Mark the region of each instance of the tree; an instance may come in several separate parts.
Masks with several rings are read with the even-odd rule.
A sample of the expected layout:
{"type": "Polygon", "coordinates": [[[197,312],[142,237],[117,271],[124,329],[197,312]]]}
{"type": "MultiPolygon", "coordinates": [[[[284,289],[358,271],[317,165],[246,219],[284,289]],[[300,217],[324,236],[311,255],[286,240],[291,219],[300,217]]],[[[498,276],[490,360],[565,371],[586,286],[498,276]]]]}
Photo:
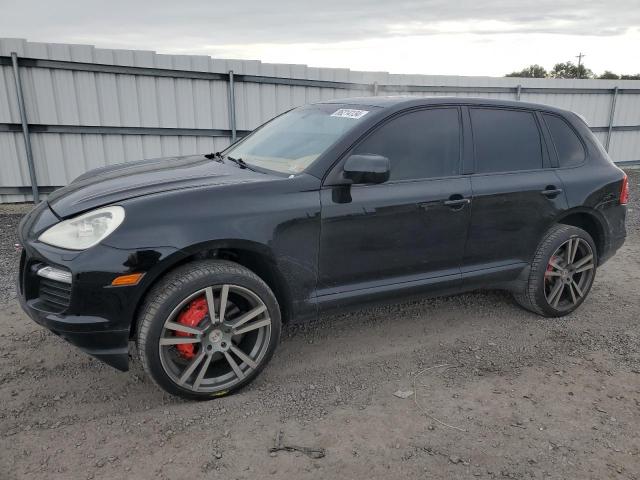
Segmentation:
{"type": "Polygon", "coordinates": [[[554,67],[550,74],[551,78],[594,78],[594,73],[583,65],[578,66],[569,61],[565,63],[557,63],[554,67]]]}
{"type": "Polygon", "coordinates": [[[546,71],[545,68],[537,64],[533,64],[519,71],[515,71],[504,76],[507,77],[538,78],[564,78],[571,79],[578,78],[585,79],[640,80],[640,73],[632,74],[619,74],[606,70],[601,75],[597,75],[583,65],[579,66],[570,61],[563,63],[557,63],[551,71],[546,71]]]}
{"type": "Polygon", "coordinates": [[[548,74],[546,70],[541,66],[537,64],[533,64],[525,68],[518,72],[513,72],[504,76],[509,77],[514,77],[537,78],[545,78],[548,74]]]}
{"type": "Polygon", "coordinates": [[[601,79],[620,79],[620,76],[608,70],[604,70],[606,71],[597,78],[601,79]]]}

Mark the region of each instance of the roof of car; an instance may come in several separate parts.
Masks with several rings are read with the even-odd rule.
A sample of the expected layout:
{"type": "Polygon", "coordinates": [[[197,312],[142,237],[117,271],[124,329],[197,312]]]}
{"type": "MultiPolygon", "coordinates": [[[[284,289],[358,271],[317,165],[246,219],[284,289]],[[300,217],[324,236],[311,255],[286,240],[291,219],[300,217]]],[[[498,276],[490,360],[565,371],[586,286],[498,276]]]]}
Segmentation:
{"type": "Polygon", "coordinates": [[[426,97],[404,96],[373,96],[369,97],[340,98],[324,101],[317,103],[332,104],[339,104],[371,106],[386,108],[402,106],[410,107],[415,106],[445,104],[486,105],[536,109],[537,110],[544,110],[563,114],[572,113],[568,111],[547,105],[524,102],[513,100],[508,100],[474,97],[461,97],[439,96],[426,97]]]}

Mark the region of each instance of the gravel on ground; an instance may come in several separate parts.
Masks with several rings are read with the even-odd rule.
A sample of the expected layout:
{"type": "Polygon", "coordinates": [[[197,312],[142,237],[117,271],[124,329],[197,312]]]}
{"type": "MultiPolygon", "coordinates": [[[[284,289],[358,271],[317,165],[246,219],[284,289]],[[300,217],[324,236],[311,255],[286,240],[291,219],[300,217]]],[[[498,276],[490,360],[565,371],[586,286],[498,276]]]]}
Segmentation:
{"type": "Polygon", "coordinates": [[[83,354],[28,319],[16,304],[13,278],[17,261],[14,230],[21,212],[0,213],[0,291],[0,463],[0,479],[63,479],[300,478],[323,479],[458,478],[569,479],[640,478],[640,230],[639,171],[630,169],[631,202],[629,206],[628,240],[618,254],[600,269],[590,296],[580,309],[563,319],[545,319],[518,308],[507,293],[491,291],[415,301],[325,318],[309,324],[286,327],[276,357],[257,380],[239,394],[208,402],[188,402],[163,394],[145,376],[137,361],[128,373],[120,373],[83,354]],[[323,449],[325,457],[315,458],[299,450],[271,451],[279,431],[283,444],[323,449]]]}

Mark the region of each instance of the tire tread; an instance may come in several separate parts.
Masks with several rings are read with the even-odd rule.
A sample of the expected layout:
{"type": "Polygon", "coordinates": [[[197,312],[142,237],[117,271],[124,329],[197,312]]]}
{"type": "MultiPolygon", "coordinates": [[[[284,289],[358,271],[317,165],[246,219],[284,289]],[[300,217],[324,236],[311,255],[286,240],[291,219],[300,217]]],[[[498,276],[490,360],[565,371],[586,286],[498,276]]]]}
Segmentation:
{"type": "MultiPolygon", "coordinates": [[[[277,307],[277,301],[268,285],[257,275],[246,267],[228,260],[199,260],[180,266],[161,279],[147,294],[138,315],[138,329],[135,337],[138,356],[146,373],[160,389],[167,390],[157,380],[151,370],[148,357],[145,353],[150,330],[162,305],[183,288],[187,287],[192,282],[197,281],[204,276],[231,275],[237,275],[250,278],[254,281],[260,283],[271,295],[277,307]]],[[[182,395],[186,397],[202,398],[199,394],[182,395]]],[[[259,372],[268,361],[268,356],[257,370],[259,372]]]]}
{"type": "MultiPolygon", "coordinates": [[[[547,317],[564,315],[566,313],[552,313],[545,309],[538,300],[539,290],[540,286],[538,281],[541,270],[544,272],[548,265],[549,252],[553,245],[563,238],[569,238],[577,234],[585,238],[593,245],[593,241],[587,232],[577,227],[563,224],[556,224],[550,228],[539,245],[530,266],[530,270],[526,286],[524,290],[513,294],[514,298],[519,305],[528,310],[539,315],[547,317]]],[[[594,255],[597,253],[594,248],[594,255]]]]}

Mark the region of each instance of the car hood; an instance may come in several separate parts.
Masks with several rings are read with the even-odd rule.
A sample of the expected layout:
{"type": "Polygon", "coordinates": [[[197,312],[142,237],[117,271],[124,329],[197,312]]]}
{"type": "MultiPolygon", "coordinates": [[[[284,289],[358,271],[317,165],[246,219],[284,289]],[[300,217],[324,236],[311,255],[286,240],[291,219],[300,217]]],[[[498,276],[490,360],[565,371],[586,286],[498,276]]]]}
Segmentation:
{"type": "Polygon", "coordinates": [[[47,200],[55,214],[62,218],[74,215],[95,208],[135,197],[173,190],[261,181],[265,179],[266,174],[243,169],[230,162],[221,163],[207,158],[202,155],[159,158],[115,165],[92,170],[80,176],[68,185],[53,192],[47,200]]]}

